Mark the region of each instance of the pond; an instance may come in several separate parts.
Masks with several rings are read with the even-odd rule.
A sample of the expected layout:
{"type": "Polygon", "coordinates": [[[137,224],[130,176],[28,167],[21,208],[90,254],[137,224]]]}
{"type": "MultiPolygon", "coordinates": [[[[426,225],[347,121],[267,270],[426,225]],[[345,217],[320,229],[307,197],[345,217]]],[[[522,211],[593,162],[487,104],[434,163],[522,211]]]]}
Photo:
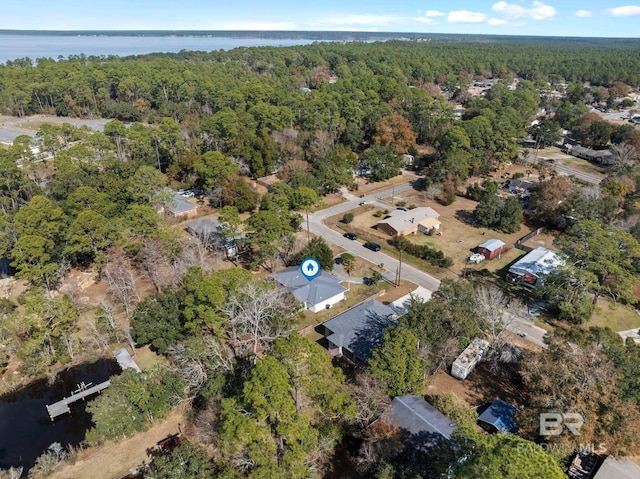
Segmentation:
{"type": "Polygon", "coordinates": [[[52,421],[47,412],[46,406],[71,395],[81,382],[97,384],[120,372],[120,368],[115,360],[102,359],[93,363],[76,366],[60,372],[52,384],[45,379],[39,380],[18,391],[0,397],[0,469],[5,469],[11,466],[23,466],[26,471],[35,464],[35,460],[54,442],[58,442],[65,446],[77,446],[84,440],[86,431],[92,426],[91,415],[85,411],[86,402],[80,401],[70,405],[71,413],[52,421]]]}

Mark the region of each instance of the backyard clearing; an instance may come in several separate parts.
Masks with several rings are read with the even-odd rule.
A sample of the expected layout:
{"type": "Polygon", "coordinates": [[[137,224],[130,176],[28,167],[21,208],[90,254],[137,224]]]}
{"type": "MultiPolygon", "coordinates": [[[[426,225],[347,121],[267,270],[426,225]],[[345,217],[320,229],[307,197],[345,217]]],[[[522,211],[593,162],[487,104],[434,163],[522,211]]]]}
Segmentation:
{"type": "Polygon", "coordinates": [[[433,396],[444,393],[453,393],[471,407],[476,407],[486,401],[491,401],[498,399],[517,404],[522,403],[521,390],[517,373],[512,370],[500,370],[496,372],[491,372],[488,362],[481,362],[470,374],[465,380],[458,380],[442,370],[438,371],[427,379],[424,393],[428,396],[433,396]]]}
{"type": "Polygon", "coordinates": [[[55,472],[48,476],[51,479],[76,479],[81,478],[104,479],[119,479],[128,475],[139,465],[151,461],[147,450],[152,450],[160,440],[179,432],[179,424],[185,422],[182,411],[178,409],[171,412],[166,419],[156,422],[150,429],[131,438],[115,443],[111,442],[98,446],[88,448],[79,452],[76,459],[72,462],[63,462],[55,472]]]}

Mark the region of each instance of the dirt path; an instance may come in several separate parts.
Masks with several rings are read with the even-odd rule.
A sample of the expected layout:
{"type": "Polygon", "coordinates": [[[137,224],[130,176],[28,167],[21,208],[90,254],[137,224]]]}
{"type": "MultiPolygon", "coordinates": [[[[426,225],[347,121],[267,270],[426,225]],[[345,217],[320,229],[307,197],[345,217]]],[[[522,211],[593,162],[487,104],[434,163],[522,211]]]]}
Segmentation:
{"type": "Polygon", "coordinates": [[[173,412],[163,421],[157,423],[145,433],[138,434],[132,438],[116,443],[110,443],[80,452],[74,464],[64,464],[48,478],[53,479],[78,479],[82,478],[101,479],[119,479],[127,475],[142,462],[149,462],[149,457],[146,449],[153,448],[161,439],[178,432],[178,423],[185,423],[181,410],[173,412]]]}

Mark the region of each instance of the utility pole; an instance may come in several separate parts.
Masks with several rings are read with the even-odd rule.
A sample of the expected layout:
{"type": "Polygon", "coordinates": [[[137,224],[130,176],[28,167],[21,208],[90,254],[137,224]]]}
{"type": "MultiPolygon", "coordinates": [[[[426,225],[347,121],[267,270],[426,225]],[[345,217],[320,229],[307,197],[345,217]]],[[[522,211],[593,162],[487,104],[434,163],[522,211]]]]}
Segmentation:
{"type": "Polygon", "coordinates": [[[397,289],[400,285],[401,276],[402,260],[402,256],[403,250],[401,249],[398,251],[400,252],[398,269],[397,270],[395,286],[397,289]]]}

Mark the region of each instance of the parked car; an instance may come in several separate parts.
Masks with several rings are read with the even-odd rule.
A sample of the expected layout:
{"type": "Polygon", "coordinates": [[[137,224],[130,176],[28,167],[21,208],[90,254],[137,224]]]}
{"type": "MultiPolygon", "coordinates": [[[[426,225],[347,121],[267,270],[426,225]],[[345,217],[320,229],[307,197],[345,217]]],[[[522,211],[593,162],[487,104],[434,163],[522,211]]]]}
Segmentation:
{"type": "Polygon", "coordinates": [[[181,195],[185,198],[191,198],[195,196],[195,193],[192,191],[188,190],[181,193],[181,195]]]}
{"type": "Polygon", "coordinates": [[[355,240],[357,239],[357,235],[354,233],[346,233],[342,236],[350,240],[355,240]]]}
{"type": "Polygon", "coordinates": [[[373,242],[367,242],[363,244],[364,247],[371,250],[372,251],[377,252],[381,250],[381,246],[377,243],[373,242]]]}
{"type": "Polygon", "coordinates": [[[395,209],[401,211],[406,212],[407,210],[407,209],[403,207],[398,207],[395,209]]]}
{"type": "Polygon", "coordinates": [[[468,261],[472,263],[478,264],[483,261],[485,260],[485,256],[479,253],[475,253],[468,258],[468,261]]]}

